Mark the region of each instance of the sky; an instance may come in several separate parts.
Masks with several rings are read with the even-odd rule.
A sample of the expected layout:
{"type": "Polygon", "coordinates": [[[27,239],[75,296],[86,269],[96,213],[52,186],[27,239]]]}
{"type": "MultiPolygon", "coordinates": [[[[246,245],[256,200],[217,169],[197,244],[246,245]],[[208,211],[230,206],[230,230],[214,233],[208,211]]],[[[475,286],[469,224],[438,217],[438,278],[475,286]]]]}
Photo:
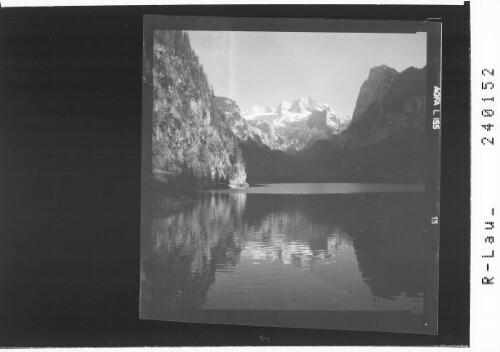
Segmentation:
{"type": "Polygon", "coordinates": [[[419,68],[426,65],[426,33],[407,34],[377,33],[318,33],[290,32],[246,32],[224,31],[189,31],[190,41],[193,49],[198,56],[216,95],[231,98],[243,109],[249,108],[254,105],[271,105],[276,107],[283,100],[292,101],[302,96],[310,96],[322,103],[328,103],[336,113],[352,116],[358,94],[361,86],[368,76],[369,71],[372,67],[385,64],[400,72],[411,66],[419,68]]]}

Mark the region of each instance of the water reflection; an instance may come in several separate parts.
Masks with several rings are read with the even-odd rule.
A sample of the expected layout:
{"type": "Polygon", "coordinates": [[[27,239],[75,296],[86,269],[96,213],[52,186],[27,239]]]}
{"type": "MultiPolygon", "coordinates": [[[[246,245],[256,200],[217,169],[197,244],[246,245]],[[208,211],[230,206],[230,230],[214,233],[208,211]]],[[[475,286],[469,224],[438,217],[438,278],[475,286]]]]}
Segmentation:
{"type": "Polygon", "coordinates": [[[154,218],[152,222],[151,255],[143,261],[143,273],[146,280],[141,281],[141,294],[153,309],[164,309],[195,308],[203,305],[209,286],[214,282],[216,269],[223,270],[235,265],[238,261],[240,249],[234,241],[234,237],[228,235],[241,224],[241,219],[245,206],[245,194],[219,195],[215,194],[208,197],[201,197],[195,205],[186,211],[165,217],[154,218]]]}
{"type": "Polygon", "coordinates": [[[143,316],[158,316],[169,310],[184,309],[231,309],[366,310],[388,309],[420,311],[422,307],[423,276],[421,223],[422,224],[423,195],[418,193],[408,194],[293,195],[230,193],[202,194],[196,203],[184,212],[153,218],[150,244],[142,257],[141,310],[143,316]]]}

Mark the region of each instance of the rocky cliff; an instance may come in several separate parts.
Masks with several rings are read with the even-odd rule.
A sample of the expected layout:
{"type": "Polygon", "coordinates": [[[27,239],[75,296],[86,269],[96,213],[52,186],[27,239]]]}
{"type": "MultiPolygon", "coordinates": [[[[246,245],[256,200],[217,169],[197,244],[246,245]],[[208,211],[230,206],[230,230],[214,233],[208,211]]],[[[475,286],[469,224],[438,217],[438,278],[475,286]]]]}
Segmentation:
{"type": "Polygon", "coordinates": [[[308,97],[289,102],[285,101],[276,106],[255,106],[243,112],[234,100],[222,97],[215,97],[198,58],[191,48],[188,35],[181,31],[155,31],[151,76],[144,79],[153,84],[153,168],[155,178],[176,187],[193,189],[247,181],[251,183],[264,182],[422,182],[424,178],[425,134],[425,69],[410,68],[400,73],[386,65],[371,69],[367,78],[361,87],[352,119],[335,113],[331,107],[308,97]]]}
{"type": "Polygon", "coordinates": [[[359,92],[352,118],[351,122],[354,126],[361,120],[365,114],[371,110],[375,105],[380,103],[387,94],[394,80],[399,74],[396,70],[385,65],[374,67],[369,71],[369,76],[362,85],[359,92]]]}
{"type": "Polygon", "coordinates": [[[399,133],[410,131],[418,133],[424,133],[425,127],[425,84],[426,72],[425,68],[419,69],[411,67],[400,73],[388,66],[380,66],[371,69],[369,76],[362,86],[357,101],[350,127],[341,135],[341,146],[353,148],[375,144],[383,141],[399,133]]]}
{"type": "Polygon", "coordinates": [[[246,173],[237,139],[227,122],[226,116],[219,113],[216,106],[216,100],[198,58],[191,47],[187,33],[180,31],[155,31],[153,53],[153,168],[155,177],[174,186],[185,187],[205,187],[222,183],[243,183],[246,179],[246,173]]]}
{"type": "Polygon", "coordinates": [[[426,68],[417,69],[412,67],[400,73],[386,65],[371,69],[368,77],[361,87],[351,122],[348,128],[340,134],[327,141],[319,141],[302,152],[301,158],[306,168],[316,170],[317,178],[324,180],[331,180],[351,182],[361,181],[392,182],[423,182],[425,175],[425,115],[426,107],[425,96],[426,68]]]}
{"type": "Polygon", "coordinates": [[[247,121],[242,116],[242,112],[237,103],[231,99],[224,97],[215,97],[215,100],[217,111],[223,120],[223,122],[235,137],[237,137],[239,141],[245,141],[250,140],[262,146],[264,145],[272,149],[281,149],[285,142],[276,132],[273,126],[261,120],[253,120],[247,121]]]}

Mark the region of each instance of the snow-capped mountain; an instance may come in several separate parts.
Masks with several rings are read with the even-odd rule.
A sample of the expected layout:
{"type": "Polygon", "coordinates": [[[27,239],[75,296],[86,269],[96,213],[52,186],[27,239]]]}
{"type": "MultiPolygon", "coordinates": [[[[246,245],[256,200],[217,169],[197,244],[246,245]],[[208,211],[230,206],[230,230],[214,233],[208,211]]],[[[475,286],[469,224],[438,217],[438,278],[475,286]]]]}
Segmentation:
{"type": "Polygon", "coordinates": [[[245,141],[249,139],[261,144],[265,145],[271,149],[282,150],[290,149],[290,145],[285,142],[281,137],[277,135],[273,126],[261,120],[247,120],[242,117],[243,111],[242,112],[236,102],[228,98],[222,97],[215,97],[215,102],[219,113],[225,122],[227,127],[231,132],[235,136],[241,141],[245,141]]]}
{"type": "Polygon", "coordinates": [[[291,104],[290,111],[298,113],[311,112],[316,109],[321,107],[322,104],[319,104],[316,100],[311,97],[300,97],[300,98],[296,100],[291,104]]]}
{"type": "Polygon", "coordinates": [[[243,111],[244,114],[249,115],[255,115],[271,113],[275,113],[276,111],[276,109],[272,106],[268,105],[262,106],[255,105],[248,109],[243,111]]]}
{"type": "Polygon", "coordinates": [[[336,134],[340,134],[347,127],[351,118],[335,113],[328,103],[320,103],[311,97],[302,97],[291,102],[287,101],[283,101],[275,108],[268,106],[253,106],[252,108],[242,111],[242,116],[246,120],[253,126],[266,131],[272,131],[281,141],[281,143],[275,140],[273,146],[268,145],[271,149],[292,150],[299,150],[303,148],[312,141],[319,139],[327,139],[336,134]]]}
{"type": "Polygon", "coordinates": [[[275,108],[269,105],[261,106],[260,106],[255,105],[248,109],[242,110],[242,114],[245,119],[248,120],[272,120],[274,116],[275,116],[277,112],[275,108]]]}

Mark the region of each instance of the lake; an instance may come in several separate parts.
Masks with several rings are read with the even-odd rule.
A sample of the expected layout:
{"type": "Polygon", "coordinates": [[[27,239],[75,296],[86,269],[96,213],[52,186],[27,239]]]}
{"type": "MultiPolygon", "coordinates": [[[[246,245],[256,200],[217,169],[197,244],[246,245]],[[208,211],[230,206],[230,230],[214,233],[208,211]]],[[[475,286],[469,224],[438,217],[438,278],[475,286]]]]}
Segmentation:
{"type": "Polygon", "coordinates": [[[153,215],[150,235],[141,238],[141,318],[168,319],[170,312],[182,310],[294,311],[379,312],[397,311],[422,314],[424,307],[424,252],[425,197],[424,185],[359,184],[285,184],[257,185],[244,190],[228,190],[201,192],[195,202],[182,211],[173,214],[153,215]]]}

